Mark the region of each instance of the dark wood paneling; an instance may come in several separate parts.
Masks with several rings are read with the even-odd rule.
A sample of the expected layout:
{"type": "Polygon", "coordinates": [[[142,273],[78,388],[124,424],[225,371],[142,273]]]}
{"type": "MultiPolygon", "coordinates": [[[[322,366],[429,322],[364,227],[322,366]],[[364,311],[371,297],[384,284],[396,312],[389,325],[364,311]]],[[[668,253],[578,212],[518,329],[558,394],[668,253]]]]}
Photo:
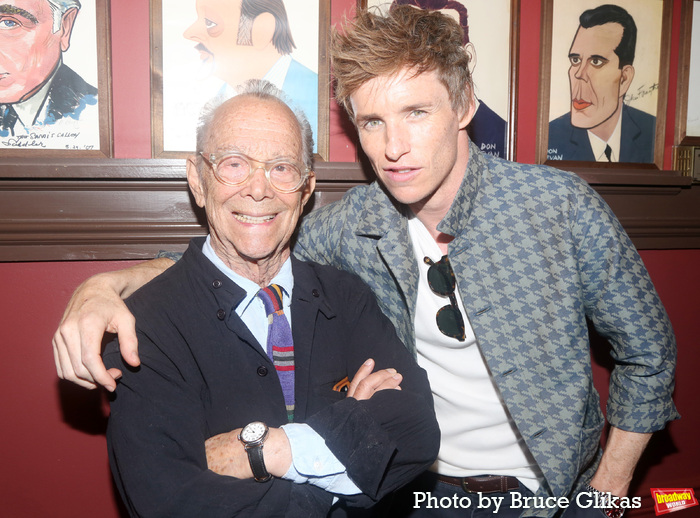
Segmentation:
{"type": "MultiPolygon", "coordinates": [[[[160,250],[182,250],[192,237],[206,232],[204,216],[195,206],[188,191],[182,160],[139,160],[51,161],[13,162],[4,159],[0,165],[0,261],[86,260],[150,258],[160,250]]],[[[593,169],[576,171],[597,189],[611,206],[638,247],[648,249],[700,248],[700,186],[690,186],[690,179],[671,172],[632,170],[623,173],[593,169]]],[[[321,163],[317,169],[317,189],[311,208],[317,208],[340,198],[348,188],[371,179],[357,163],[321,163]]]]}

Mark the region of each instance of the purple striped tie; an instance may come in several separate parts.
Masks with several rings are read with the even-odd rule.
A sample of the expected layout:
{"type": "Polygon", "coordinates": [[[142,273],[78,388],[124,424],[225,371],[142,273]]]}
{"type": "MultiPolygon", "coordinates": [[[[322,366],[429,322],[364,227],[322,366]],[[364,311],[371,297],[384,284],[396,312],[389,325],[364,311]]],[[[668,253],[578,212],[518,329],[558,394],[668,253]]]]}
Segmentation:
{"type": "Polygon", "coordinates": [[[283,294],[282,289],[279,285],[273,284],[260,290],[257,294],[263,302],[268,316],[268,326],[267,353],[273,362],[278,375],[283,392],[289,422],[293,422],[295,401],[294,384],[294,350],[293,339],[289,323],[283,311],[283,294]]]}

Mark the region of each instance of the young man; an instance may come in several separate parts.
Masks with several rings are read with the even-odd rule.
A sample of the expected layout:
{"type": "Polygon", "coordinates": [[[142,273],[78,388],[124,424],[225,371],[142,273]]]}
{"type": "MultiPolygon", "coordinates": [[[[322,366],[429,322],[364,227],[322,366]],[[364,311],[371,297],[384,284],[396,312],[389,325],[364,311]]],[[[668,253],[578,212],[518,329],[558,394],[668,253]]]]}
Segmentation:
{"type": "MultiPolygon", "coordinates": [[[[678,416],[671,399],[675,366],[675,342],[669,321],[637,252],[606,204],[576,175],[545,167],[516,164],[485,155],[470,143],[466,128],[474,113],[473,89],[459,26],[445,15],[397,5],[385,18],[363,10],[343,33],[335,32],[332,51],[337,100],[345,107],[358,128],[361,144],[380,182],[350,190],[342,201],[314,212],[305,219],[294,252],[298,256],[355,272],[370,286],[404,342],[428,373],[441,432],[439,460],[408,494],[393,501],[410,507],[391,516],[463,516],[463,506],[478,507],[482,496],[498,503],[501,515],[553,516],[571,501],[569,512],[600,514],[601,509],[587,503],[595,499],[612,515],[618,512],[597,491],[625,498],[635,466],[651,434],[678,416]],[[616,367],[612,375],[607,417],[612,427],[604,453],[599,444],[603,422],[598,395],[592,384],[587,319],[611,342],[616,367]],[[534,494],[549,503],[523,510],[516,502],[534,494]],[[460,503],[448,508],[432,505],[431,497],[460,503]]],[[[87,282],[75,296],[54,343],[59,374],[87,385],[94,379],[110,388],[114,383],[99,361],[96,339],[106,327],[128,337],[121,351],[128,359],[134,354],[129,317],[115,294],[134,285],[129,279],[147,274],[144,266],[134,272],[107,274],[87,282]],[[96,326],[79,326],[95,318],[96,326]]]]}

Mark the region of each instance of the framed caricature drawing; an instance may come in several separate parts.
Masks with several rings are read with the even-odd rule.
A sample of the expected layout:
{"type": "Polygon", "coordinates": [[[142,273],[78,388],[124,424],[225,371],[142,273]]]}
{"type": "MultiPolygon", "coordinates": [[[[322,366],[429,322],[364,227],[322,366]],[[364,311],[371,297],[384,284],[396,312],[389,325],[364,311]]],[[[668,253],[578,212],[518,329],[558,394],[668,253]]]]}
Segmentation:
{"type": "Polygon", "coordinates": [[[328,67],[326,57],[326,34],[329,23],[329,4],[322,0],[246,0],[235,8],[226,0],[151,0],[151,28],[153,157],[180,157],[194,150],[197,121],[202,107],[213,98],[234,96],[237,86],[249,79],[267,79],[283,90],[291,104],[305,113],[313,129],[316,157],[328,160],[328,112],[329,94],[328,67]]]}
{"type": "Polygon", "coordinates": [[[13,2],[0,5],[1,28],[0,34],[0,153],[6,157],[21,157],[30,155],[111,157],[111,114],[108,45],[110,40],[108,0],[43,0],[38,2],[13,2]]]}
{"type": "Polygon", "coordinates": [[[543,0],[543,9],[538,162],[563,161],[586,162],[588,166],[621,163],[647,164],[662,169],[667,89],[671,2],[663,0],[618,0],[608,3],[597,0],[543,0]]]}
{"type": "Polygon", "coordinates": [[[464,32],[464,44],[470,56],[470,63],[478,106],[475,116],[468,128],[470,137],[484,152],[511,160],[515,159],[515,128],[517,68],[517,26],[518,0],[361,0],[360,6],[379,9],[383,12],[394,4],[407,4],[422,8],[440,10],[460,23],[464,32]]]}

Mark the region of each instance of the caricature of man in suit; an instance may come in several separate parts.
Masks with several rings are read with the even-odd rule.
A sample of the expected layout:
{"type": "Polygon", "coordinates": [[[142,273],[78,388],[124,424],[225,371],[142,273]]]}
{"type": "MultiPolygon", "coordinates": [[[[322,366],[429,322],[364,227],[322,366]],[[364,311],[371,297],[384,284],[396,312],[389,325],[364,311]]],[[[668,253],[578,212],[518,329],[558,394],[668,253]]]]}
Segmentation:
{"type": "Polygon", "coordinates": [[[653,162],[656,117],[631,107],[623,102],[635,74],[633,63],[635,53],[637,29],[634,20],[625,9],[616,5],[603,5],[586,11],[579,18],[580,24],[569,52],[569,77],[571,92],[571,111],[550,122],[549,133],[548,159],[611,162],[653,162]]]}
{"type": "MultiPolygon", "coordinates": [[[[483,152],[502,158],[506,158],[506,121],[495,112],[480,99],[476,99],[477,110],[467,130],[470,138],[483,152]]],[[[431,10],[439,10],[455,19],[463,29],[463,40],[465,48],[470,58],[469,63],[470,73],[473,74],[477,61],[477,56],[474,44],[470,41],[469,34],[468,11],[464,4],[455,0],[394,0],[393,5],[411,5],[419,8],[431,10]]]]}
{"type": "Polygon", "coordinates": [[[234,96],[235,87],[250,79],[265,79],[284,91],[291,103],[303,111],[311,123],[315,141],[318,135],[318,75],[290,56],[296,47],[290,28],[287,14],[283,0],[196,0],[197,20],[184,32],[184,37],[198,43],[195,47],[204,63],[211,65],[212,73],[227,84],[226,92],[234,96]]]}
{"type": "Polygon", "coordinates": [[[97,89],[89,84],[62,62],[62,54],[69,49],[72,30],[81,5],[78,0],[0,0],[0,136],[5,137],[26,134],[33,129],[79,119],[85,111],[97,107],[97,89]]]}

